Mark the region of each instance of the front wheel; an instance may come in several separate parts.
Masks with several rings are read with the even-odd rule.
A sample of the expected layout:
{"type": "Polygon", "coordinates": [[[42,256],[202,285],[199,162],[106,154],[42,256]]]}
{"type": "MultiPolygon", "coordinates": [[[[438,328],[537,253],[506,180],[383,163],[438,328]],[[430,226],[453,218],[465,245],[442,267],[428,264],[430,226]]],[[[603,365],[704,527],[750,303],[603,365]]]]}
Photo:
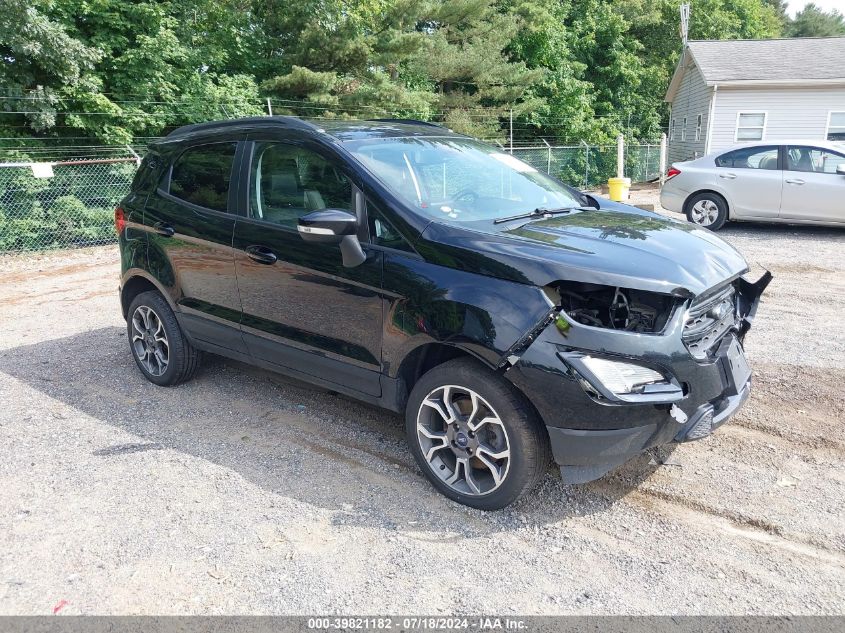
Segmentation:
{"type": "Polygon", "coordinates": [[[728,217],[728,207],[727,203],[723,197],[717,194],[709,192],[705,192],[694,195],[687,203],[686,208],[686,215],[689,221],[702,227],[713,231],[717,231],[721,229],[727,221],[728,217]]]}
{"type": "Polygon", "coordinates": [[[433,368],[418,381],[411,393],[406,410],[406,432],[413,455],[425,475],[440,492],[459,503],[484,510],[496,510],[505,507],[536,485],[547,469],[550,460],[549,445],[545,430],[530,405],[506,380],[474,360],[457,359],[433,368]]]}

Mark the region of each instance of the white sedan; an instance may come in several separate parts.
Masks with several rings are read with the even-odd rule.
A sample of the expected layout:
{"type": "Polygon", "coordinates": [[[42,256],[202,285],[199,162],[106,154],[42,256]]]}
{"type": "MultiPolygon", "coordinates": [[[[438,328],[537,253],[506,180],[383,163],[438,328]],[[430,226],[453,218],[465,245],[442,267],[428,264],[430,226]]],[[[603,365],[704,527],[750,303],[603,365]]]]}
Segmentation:
{"type": "Polygon", "coordinates": [[[668,210],[685,214],[689,221],[712,230],[718,230],[729,220],[817,224],[845,226],[845,145],[831,142],[811,141],[761,141],[718,152],[692,161],[672,164],[661,192],[661,205],[668,210]]]}

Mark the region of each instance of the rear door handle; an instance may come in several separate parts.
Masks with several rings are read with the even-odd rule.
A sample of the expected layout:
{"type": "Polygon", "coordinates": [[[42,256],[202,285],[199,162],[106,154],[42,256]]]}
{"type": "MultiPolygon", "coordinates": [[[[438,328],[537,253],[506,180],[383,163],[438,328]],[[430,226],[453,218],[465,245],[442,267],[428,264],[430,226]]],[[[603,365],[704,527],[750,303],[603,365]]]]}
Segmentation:
{"type": "Polygon", "coordinates": [[[261,264],[270,265],[274,264],[277,260],[277,256],[267,247],[258,245],[252,245],[245,248],[248,257],[254,261],[261,264]]]}
{"type": "Polygon", "coordinates": [[[723,173],[725,174],[720,174],[720,178],[732,180],[737,178],[736,174],[732,173],[723,173]]]}
{"type": "Polygon", "coordinates": [[[804,185],[806,181],[799,179],[788,179],[787,178],[786,183],[796,185],[804,185]]]}
{"type": "Polygon", "coordinates": [[[172,227],[162,222],[156,222],[153,227],[156,233],[162,236],[167,237],[172,237],[176,231],[172,227]]]}

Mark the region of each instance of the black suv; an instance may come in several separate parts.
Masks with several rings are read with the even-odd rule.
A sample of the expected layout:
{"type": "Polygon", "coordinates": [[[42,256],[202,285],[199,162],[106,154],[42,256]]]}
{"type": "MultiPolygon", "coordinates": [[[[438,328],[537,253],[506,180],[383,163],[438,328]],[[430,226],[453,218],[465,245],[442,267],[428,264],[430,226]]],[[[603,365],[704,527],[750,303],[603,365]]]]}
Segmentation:
{"type": "Polygon", "coordinates": [[[290,117],[263,117],[185,126],[152,145],[115,217],[122,259],[121,301],[133,356],[144,375],[157,385],[172,385],[192,377],[205,351],[275,370],[404,414],[408,441],[421,470],[444,495],[470,506],[493,510],[508,505],[538,481],[553,457],[567,483],[594,480],[648,447],[704,437],[734,414],[749,395],[750,372],[741,345],[770,274],[753,284],[742,277],[749,269],[741,254],[703,228],[580,193],[497,148],[429,123],[393,120],[313,123],[290,117]]]}

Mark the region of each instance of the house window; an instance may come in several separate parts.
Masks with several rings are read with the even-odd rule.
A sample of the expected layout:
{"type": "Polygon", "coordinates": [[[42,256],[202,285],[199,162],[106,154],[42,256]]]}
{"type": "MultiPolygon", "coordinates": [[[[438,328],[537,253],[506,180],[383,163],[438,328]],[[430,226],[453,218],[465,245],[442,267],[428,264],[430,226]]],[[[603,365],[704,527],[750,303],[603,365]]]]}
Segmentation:
{"type": "Polygon", "coordinates": [[[681,139],[682,141],[686,141],[687,124],[687,118],[685,117],[684,116],[683,121],[681,133],[681,139]]]}
{"type": "Polygon", "coordinates": [[[827,140],[832,141],[845,141],[845,112],[830,112],[829,117],[827,135],[827,140]]]}
{"type": "Polygon", "coordinates": [[[674,142],[675,138],[675,134],[676,122],[674,118],[671,121],[669,133],[669,140],[674,142]]]}
{"type": "Polygon", "coordinates": [[[756,141],[763,140],[765,133],[767,118],[767,113],[761,112],[756,113],[744,112],[739,112],[737,118],[736,134],[735,141],[756,141]]]}
{"type": "Polygon", "coordinates": [[[702,138],[703,115],[699,114],[697,117],[695,136],[695,141],[700,142],[702,138]]]}

